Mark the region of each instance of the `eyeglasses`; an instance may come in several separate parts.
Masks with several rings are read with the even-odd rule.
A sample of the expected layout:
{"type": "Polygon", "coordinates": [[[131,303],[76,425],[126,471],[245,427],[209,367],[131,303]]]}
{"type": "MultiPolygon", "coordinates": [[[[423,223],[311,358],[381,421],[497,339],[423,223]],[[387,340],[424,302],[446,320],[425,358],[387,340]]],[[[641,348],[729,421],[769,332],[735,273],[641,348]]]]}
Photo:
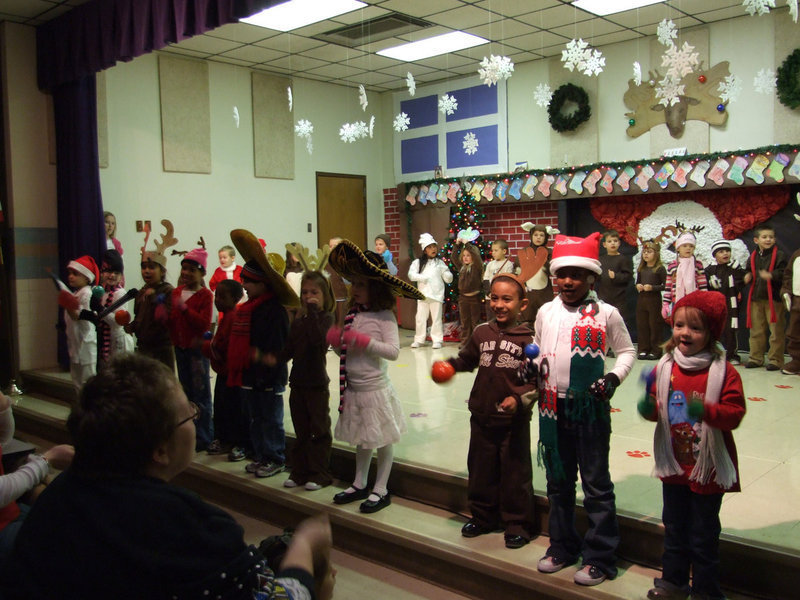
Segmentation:
{"type": "Polygon", "coordinates": [[[202,414],[202,410],[199,406],[192,402],[189,402],[189,405],[192,410],[193,414],[190,416],[178,422],[173,428],[176,429],[191,420],[197,422],[202,414]]]}

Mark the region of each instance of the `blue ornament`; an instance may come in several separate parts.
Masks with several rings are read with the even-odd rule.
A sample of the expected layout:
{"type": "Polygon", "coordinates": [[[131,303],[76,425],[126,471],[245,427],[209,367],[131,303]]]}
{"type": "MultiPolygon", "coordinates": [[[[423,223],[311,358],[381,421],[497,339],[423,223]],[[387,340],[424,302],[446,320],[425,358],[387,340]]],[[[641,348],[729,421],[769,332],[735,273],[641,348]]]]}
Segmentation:
{"type": "Polygon", "coordinates": [[[720,104],[716,106],[718,112],[724,112],[726,107],[725,106],[724,104],[720,104]]]}
{"type": "Polygon", "coordinates": [[[524,351],[526,357],[530,359],[534,359],[539,356],[540,350],[539,346],[535,343],[530,343],[525,346],[524,351]]]}
{"type": "Polygon", "coordinates": [[[210,332],[212,331],[205,331],[202,336],[204,340],[211,340],[213,336],[214,335],[210,332]]]}

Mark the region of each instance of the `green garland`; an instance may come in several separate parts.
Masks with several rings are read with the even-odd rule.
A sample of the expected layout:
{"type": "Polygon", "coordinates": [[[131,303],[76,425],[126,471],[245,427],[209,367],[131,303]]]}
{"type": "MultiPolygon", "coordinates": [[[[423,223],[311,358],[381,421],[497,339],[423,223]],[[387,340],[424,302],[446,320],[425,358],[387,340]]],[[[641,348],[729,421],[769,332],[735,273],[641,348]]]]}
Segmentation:
{"type": "Polygon", "coordinates": [[[778,69],[777,74],[777,91],[780,102],[791,109],[797,109],[800,105],[800,47],[789,55],[778,69]]]}
{"type": "Polygon", "coordinates": [[[571,83],[567,83],[559,87],[554,93],[548,107],[549,121],[553,129],[558,132],[573,131],[584,122],[588,121],[591,116],[591,111],[587,92],[582,88],[571,83]],[[568,115],[561,112],[566,102],[575,102],[578,106],[578,110],[568,115]]]}

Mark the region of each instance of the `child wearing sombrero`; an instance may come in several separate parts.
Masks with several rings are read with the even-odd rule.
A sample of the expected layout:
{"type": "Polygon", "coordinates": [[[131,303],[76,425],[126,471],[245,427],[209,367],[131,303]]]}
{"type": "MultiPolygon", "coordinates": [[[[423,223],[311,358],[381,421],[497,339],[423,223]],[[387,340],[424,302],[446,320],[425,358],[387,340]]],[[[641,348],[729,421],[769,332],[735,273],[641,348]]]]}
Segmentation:
{"type": "Polygon", "coordinates": [[[328,330],[327,341],[340,356],[340,397],[339,416],[334,433],[336,439],[348,442],[356,447],[356,471],[352,485],[334,496],[335,504],[345,504],[361,499],[360,512],[374,513],[392,503],[387,486],[393,460],[393,446],[407,429],[399,399],[388,377],[386,360],[396,360],[399,354],[399,335],[394,311],[396,294],[421,301],[425,296],[414,287],[390,274],[384,261],[379,255],[371,251],[363,252],[349,240],[342,240],[331,252],[328,263],[339,275],[351,282],[350,309],[345,318],[343,327],[335,326],[328,330]],[[371,493],[367,486],[371,456],[377,448],[377,475],[371,493]]]}

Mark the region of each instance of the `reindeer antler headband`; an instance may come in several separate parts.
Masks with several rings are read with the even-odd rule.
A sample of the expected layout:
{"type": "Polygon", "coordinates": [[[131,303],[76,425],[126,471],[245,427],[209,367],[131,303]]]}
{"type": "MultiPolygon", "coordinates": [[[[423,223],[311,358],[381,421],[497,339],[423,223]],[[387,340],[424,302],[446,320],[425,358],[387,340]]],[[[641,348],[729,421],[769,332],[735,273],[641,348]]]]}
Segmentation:
{"type": "Polygon", "coordinates": [[[298,243],[287,243],[285,247],[298,261],[305,272],[317,271],[324,272],[327,265],[329,256],[331,251],[329,246],[326,243],[322,248],[317,250],[315,255],[311,255],[309,249],[298,243]]]}
{"type": "Polygon", "coordinates": [[[174,228],[172,222],[164,218],[161,222],[167,232],[161,235],[161,241],[154,241],[155,251],[147,251],[146,248],[151,232],[151,228],[145,225],[145,237],[143,245],[141,248],[142,254],[142,262],[152,261],[166,269],[167,259],[165,253],[166,249],[175,245],[178,243],[178,239],[174,237],[174,228]]]}

